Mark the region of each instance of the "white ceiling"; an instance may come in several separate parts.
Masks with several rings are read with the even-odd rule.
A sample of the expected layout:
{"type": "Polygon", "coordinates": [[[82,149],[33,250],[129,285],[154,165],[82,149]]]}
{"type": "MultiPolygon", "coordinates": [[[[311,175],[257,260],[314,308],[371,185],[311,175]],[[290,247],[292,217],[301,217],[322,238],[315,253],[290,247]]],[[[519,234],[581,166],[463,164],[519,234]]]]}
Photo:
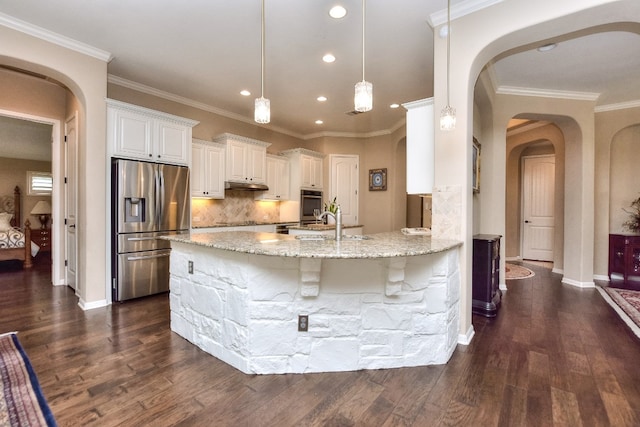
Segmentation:
{"type": "MultiPolygon", "coordinates": [[[[390,109],[390,103],[401,103],[433,96],[433,32],[428,23],[430,15],[446,9],[447,0],[371,0],[367,1],[366,52],[366,79],[374,84],[374,110],[355,116],[345,114],[353,109],[353,85],[362,79],[361,0],[266,0],[266,57],[265,96],[271,100],[271,122],[267,127],[305,138],[321,134],[370,135],[395,129],[404,123],[404,108],[390,109]],[[328,8],[337,3],[343,4],[348,11],[346,18],[337,21],[328,16],[328,8]],[[329,51],[338,58],[334,64],[324,64],[320,58],[329,51]],[[321,94],[329,100],[322,104],[315,100],[321,94]],[[324,120],[324,125],[315,125],[317,119],[324,120]]],[[[260,96],[260,0],[191,0],[184,2],[161,0],[112,1],[62,0],[0,1],[0,18],[18,19],[111,53],[113,58],[108,67],[110,81],[135,87],[140,85],[184,99],[225,115],[253,122],[253,99],[260,96]],[[253,94],[245,98],[238,93],[244,88],[253,94]]],[[[492,75],[496,88],[552,92],[557,91],[592,95],[599,106],[640,100],[640,37],[636,32],[604,32],[571,35],[550,52],[541,53],[533,49],[498,58],[492,62],[492,75]]],[[[473,3],[492,3],[485,0],[452,0],[452,9],[473,3]]]]}
{"type": "Polygon", "coordinates": [[[51,162],[52,125],[12,118],[0,115],[0,157],[9,158],[37,160],[51,162]]]}

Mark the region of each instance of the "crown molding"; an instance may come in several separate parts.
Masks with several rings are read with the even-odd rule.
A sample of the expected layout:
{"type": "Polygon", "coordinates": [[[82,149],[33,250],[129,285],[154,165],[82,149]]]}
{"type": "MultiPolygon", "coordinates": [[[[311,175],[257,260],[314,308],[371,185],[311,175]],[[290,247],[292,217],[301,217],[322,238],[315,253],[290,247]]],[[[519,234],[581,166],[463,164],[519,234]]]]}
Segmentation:
{"type": "Polygon", "coordinates": [[[548,98],[562,99],[586,101],[596,101],[600,95],[599,93],[585,92],[562,91],[558,90],[541,89],[507,86],[501,86],[496,89],[496,94],[507,95],[528,96],[548,98]]]}
{"type": "MultiPolygon", "coordinates": [[[[451,14],[451,21],[491,6],[495,4],[500,3],[505,0],[466,0],[451,6],[450,16],[451,14]]],[[[447,10],[446,8],[433,13],[429,17],[428,22],[431,27],[435,28],[447,22],[447,10]]]]}
{"type": "Polygon", "coordinates": [[[11,16],[0,12],[0,25],[10,28],[57,45],[95,58],[108,63],[113,59],[113,55],[108,52],[78,41],[34,25],[25,21],[20,20],[11,16]]]}
{"type": "Polygon", "coordinates": [[[640,107],[640,100],[634,100],[636,101],[631,101],[620,103],[597,106],[594,111],[597,113],[627,109],[640,107]]]}
{"type": "Polygon", "coordinates": [[[301,134],[295,133],[283,128],[271,125],[268,126],[257,124],[250,118],[200,102],[164,91],[110,74],[109,74],[106,81],[113,84],[147,94],[209,112],[245,123],[261,127],[300,139],[305,141],[322,137],[363,138],[374,137],[388,135],[394,132],[404,124],[404,119],[391,129],[364,133],[340,132],[322,132],[310,134],[301,134]]]}

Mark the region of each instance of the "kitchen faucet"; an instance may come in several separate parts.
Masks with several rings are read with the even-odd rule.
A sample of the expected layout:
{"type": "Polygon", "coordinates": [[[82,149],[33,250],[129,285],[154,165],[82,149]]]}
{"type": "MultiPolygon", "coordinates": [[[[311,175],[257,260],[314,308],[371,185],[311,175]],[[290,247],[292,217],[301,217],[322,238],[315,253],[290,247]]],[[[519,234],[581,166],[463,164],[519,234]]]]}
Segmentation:
{"type": "Polygon", "coordinates": [[[336,224],[335,231],[335,241],[341,241],[342,237],[342,214],[341,209],[339,204],[337,207],[335,214],[329,211],[324,211],[319,215],[318,219],[323,219],[326,215],[332,216],[335,220],[336,224]]]}

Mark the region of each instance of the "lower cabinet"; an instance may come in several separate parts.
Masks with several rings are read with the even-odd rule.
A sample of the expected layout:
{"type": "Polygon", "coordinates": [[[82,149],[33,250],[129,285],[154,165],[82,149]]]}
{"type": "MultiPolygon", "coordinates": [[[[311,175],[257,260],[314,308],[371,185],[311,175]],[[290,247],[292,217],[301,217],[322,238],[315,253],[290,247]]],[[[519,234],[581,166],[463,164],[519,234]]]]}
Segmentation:
{"type": "Polygon", "coordinates": [[[500,248],[500,235],[475,235],[473,239],[473,262],[472,285],[472,310],[474,314],[478,314],[487,317],[495,317],[500,305],[502,293],[499,288],[500,248]]]}
{"type": "Polygon", "coordinates": [[[609,239],[609,275],[612,286],[640,290],[640,235],[610,234],[609,239]]]}

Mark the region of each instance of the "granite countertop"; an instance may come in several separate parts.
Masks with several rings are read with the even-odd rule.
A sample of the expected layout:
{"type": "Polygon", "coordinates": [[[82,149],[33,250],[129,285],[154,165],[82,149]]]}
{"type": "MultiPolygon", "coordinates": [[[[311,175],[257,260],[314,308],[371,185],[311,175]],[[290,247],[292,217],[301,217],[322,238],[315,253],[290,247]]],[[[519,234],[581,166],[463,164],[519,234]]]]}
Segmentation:
{"type": "Polygon", "coordinates": [[[433,239],[429,236],[415,235],[405,235],[399,231],[368,235],[366,240],[357,240],[349,237],[339,242],[332,239],[312,240],[301,240],[289,235],[281,234],[238,231],[212,233],[195,233],[161,237],[167,240],[212,248],[245,253],[272,256],[308,258],[369,259],[415,256],[441,252],[460,246],[462,242],[453,240],[433,239]]]}
{"type": "MultiPolygon", "coordinates": [[[[288,229],[316,231],[331,230],[335,230],[335,224],[308,224],[304,225],[297,225],[289,226],[288,229]]],[[[365,227],[360,224],[343,224],[342,227],[343,229],[350,228],[354,228],[365,227]]]]}
{"type": "Polygon", "coordinates": [[[264,225],[268,225],[289,224],[296,223],[292,221],[277,222],[269,221],[235,221],[237,222],[232,222],[216,223],[204,225],[192,225],[192,229],[209,228],[219,228],[226,227],[243,226],[264,225]]]}

